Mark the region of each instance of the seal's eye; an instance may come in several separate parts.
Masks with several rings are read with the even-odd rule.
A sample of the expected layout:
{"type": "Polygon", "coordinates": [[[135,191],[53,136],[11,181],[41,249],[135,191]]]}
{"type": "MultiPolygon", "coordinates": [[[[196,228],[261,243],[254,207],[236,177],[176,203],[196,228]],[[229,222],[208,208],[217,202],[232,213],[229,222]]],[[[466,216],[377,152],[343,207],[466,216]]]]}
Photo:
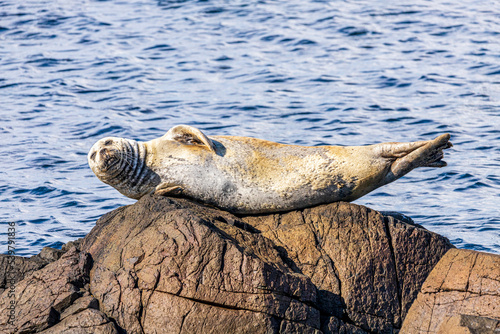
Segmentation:
{"type": "Polygon", "coordinates": [[[96,152],[95,151],[91,154],[90,158],[91,160],[95,160],[96,152]]]}
{"type": "Polygon", "coordinates": [[[113,142],[113,141],[109,139],[110,140],[106,140],[104,143],[105,146],[111,145],[113,142]]]}

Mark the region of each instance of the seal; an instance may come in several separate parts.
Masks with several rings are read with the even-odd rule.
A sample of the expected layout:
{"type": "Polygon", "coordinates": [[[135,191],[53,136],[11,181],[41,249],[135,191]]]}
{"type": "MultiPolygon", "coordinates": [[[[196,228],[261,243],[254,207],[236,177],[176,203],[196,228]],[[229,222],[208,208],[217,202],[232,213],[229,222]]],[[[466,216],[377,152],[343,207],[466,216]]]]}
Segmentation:
{"type": "Polygon", "coordinates": [[[394,142],[363,146],[325,146],[311,147],[282,144],[254,138],[229,136],[207,136],[198,129],[187,125],[179,125],[172,128],[162,137],[146,142],[114,137],[104,138],[95,143],[88,154],[89,165],[99,179],[115,188],[127,197],[138,199],[147,194],[188,197],[239,214],[271,213],[298,209],[338,201],[352,201],[372,191],[401,177],[417,167],[442,167],[447,165],[443,160],[443,150],[452,146],[449,134],[443,134],[432,140],[403,143],[394,142]]]}

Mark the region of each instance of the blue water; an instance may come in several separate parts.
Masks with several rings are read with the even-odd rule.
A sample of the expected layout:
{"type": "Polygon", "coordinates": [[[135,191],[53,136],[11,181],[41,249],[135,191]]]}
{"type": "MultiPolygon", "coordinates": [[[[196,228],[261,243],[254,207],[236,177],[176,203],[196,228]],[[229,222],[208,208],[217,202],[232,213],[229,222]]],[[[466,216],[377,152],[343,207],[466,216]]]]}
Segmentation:
{"type": "Polygon", "coordinates": [[[1,253],[7,253],[7,222],[16,222],[16,254],[35,255],[45,246],[58,247],[89,232],[98,217],[114,208],[134,202],[98,180],[87,166],[86,155],[93,142],[110,135],[147,141],[160,136],[173,126],[182,123],[199,127],[208,135],[247,135],[290,144],[313,145],[333,144],[353,145],[429,139],[448,131],[455,146],[446,153],[447,168],[438,169],[423,168],[356,201],[374,209],[402,212],[432,231],[446,236],[458,247],[500,253],[500,8],[496,1],[412,1],[412,5],[375,1],[250,1],[126,0],[116,1],[0,0],[0,183],[1,253]]]}

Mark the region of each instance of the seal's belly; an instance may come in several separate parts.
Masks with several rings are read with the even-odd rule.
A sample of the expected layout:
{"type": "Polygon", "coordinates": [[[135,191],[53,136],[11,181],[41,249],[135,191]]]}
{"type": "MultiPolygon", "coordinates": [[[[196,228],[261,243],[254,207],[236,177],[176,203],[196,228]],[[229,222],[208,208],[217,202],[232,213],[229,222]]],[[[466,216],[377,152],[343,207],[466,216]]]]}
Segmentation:
{"type": "Polygon", "coordinates": [[[227,140],[223,143],[226,150],[224,156],[214,157],[208,161],[198,161],[190,167],[184,166],[174,173],[179,177],[179,172],[188,175],[183,186],[186,190],[187,195],[226,209],[243,213],[290,210],[299,207],[305,207],[340,200],[349,197],[356,188],[358,180],[355,173],[351,173],[353,166],[348,163],[352,156],[340,148],[307,148],[277,144],[267,150],[259,143],[259,148],[238,141],[235,145],[227,140]]]}

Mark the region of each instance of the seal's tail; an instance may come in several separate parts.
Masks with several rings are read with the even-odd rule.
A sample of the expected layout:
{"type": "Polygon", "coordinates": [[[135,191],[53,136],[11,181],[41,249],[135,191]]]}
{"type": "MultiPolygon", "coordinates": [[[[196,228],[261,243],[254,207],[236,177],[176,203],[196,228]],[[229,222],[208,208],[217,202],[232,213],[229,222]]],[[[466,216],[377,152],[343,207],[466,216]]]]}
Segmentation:
{"type": "Polygon", "coordinates": [[[389,159],[394,159],[394,160],[391,166],[391,171],[386,177],[388,182],[390,182],[401,177],[417,167],[443,167],[447,165],[445,161],[442,160],[443,156],[443,150],[452,147],[450,140],[450,134],[443,134],[432,140],[407,143],[389,143],[382,147],[382,156],[389,159]]]}

